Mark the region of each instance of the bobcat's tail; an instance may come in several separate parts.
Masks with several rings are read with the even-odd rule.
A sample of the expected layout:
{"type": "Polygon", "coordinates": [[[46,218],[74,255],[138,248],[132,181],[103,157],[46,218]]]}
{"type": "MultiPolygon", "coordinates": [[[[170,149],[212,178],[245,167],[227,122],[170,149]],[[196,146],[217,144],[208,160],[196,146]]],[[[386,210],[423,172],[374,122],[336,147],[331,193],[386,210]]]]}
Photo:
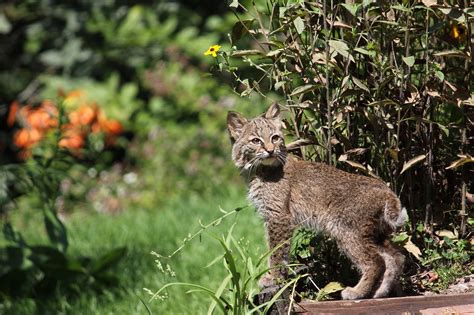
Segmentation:
{"type": "Polygon", "coordinates": [[[387,199],[385,203],[384,214],[384,221],[391,227],[395,230],[399,227],[403,225],[408,218],[406,209],[401,207],[401,203],[399,199],[395,195],[391,194],[387,199]]]}

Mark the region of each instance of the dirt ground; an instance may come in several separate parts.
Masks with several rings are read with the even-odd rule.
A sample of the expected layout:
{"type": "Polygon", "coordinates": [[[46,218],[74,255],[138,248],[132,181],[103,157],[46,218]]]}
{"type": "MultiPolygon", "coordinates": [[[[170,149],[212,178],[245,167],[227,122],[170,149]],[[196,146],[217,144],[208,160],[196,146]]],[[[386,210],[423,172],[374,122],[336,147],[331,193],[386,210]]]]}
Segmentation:
{"type": "Polygon", "coordinates": [[[428,291],[423,294],[429,296],[429,295],[444,294],[448,295],[465,293],[474,292],[474,274],[470,274],[472,275],[465,276],[459,279],[453,284],[452,284],[446,289],[438,293],[428,291]]]}

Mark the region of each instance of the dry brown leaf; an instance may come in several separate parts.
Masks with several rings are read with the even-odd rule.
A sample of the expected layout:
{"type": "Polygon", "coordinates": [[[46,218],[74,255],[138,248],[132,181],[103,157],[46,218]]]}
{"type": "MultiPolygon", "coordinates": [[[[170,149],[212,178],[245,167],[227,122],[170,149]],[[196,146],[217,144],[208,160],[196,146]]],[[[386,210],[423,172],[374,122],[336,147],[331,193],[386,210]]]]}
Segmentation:
{"type": "Polygon", "coordinates": [[[417,259],[420,260],[422,254],[420,249],[411,241],[411,236],[409,239],[403,247],[417,259]]]}
{"type": "Polygon", "coordinates": [[[429,7],[436,6],[437,4],[437,0],[422,0],[422,2],[425,6],[429,7]]]}
{"type": "Polygon", "coordinates": [[[401,174],[405,172],[405,171],[409,169],[414,165],[422,161],[426,158],[426,154],[421,154],[423,155],[419,155],[411,159],[407,162],[404,163],[402,170],[400,173],[401,174]]]}

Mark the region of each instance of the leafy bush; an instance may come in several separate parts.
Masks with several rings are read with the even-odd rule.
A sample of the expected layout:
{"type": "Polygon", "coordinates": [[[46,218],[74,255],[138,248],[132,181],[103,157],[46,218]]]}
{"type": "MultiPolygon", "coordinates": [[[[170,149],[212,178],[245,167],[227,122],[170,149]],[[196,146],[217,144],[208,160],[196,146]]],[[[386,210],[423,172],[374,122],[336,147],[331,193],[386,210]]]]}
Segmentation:
{"type": "Polygon", "coordinates": [[[6,298],[46,296],[53,293],[60,287],[64,290],[73,289],[76,293],[80,291],[81,285],[87,284],[98,289],[105,284],[117,284],[117,277],[110,273],[110,268],[116,264],[125,253],[125,248],[119,248],[96,258],[90,257],[72,258],[66,255],[69,242],[66,228],[59,216],[57,208],[57,200],[61,195],[60,182],[68,177],[68,168],[75,162],[66,149],[61,149],[59,137],[60,126],[56,121],[56,136],[52,136],[49,143],[42,143],[41,149],[35,150],[32,157],[24,163],[5,165],[0,166],[0,213],[2,217],[4,240],[0,249],[0,296],[2,300],[6,298]],[[9,215],[16,205],[16,199],[22,195],[27,195],[37,201],[36,210],[41,211],[44,221],[44,225],[50,244],[42,245],[32,245],[31,240],[24,239],[22,235],[10,222],[9,215]]]}
{"type": "MultiPolygon", "coordinates": [[[[288,110],[288,118],[284,121],[288,134],[300,147],[291,149],[303,159],[321,161],[351,171],[382,179],[398,194],[410,212],[412,239],[430,257],[423,239],[432,239],[438,230],[445,228],[455,231],[462,237],[469,237],[469,199],[472,203],[472,150],[472,123],[474,99],[472,73],[472,25],[474,10],[465,1],[454,5],[439,5],[434,1],[381,3],[370,1],[357,3],[338,1],[306,2],[289,1],[263,1],[246,7],[236,0],[231,3],[239,20],[233,27],[230,37],[232,49],[218,52],[218,68],[231,74],[236,82],[235,91],[243,96],[256,93],[282,104],[288,110]],[[421,221],[422,233],[416,231],[421,221]]],[[[442,265],[447,266],[454,261],[447,260],[442,265]]],[[[308,250],[300,248],[299,256],[308,250]]],[[[468,260],[456,260],[464,265],[468,260]]]]}
{"type": "Polygon", "coordinates": [[[305,139],[308,145],[298,150],[302,158],[321,161],[383,179],[401,196],[403,202],[410,210],[412,231],[419,220],[423,221],[426,231],[431,232],[437,227],[454,223],[462,236],[466,234],[468,214],[467,192],[472,189],[472,181],[468,180],[473,161],[469,144],[472,139],[472,114],[474,95],[472,91],[472,44],[469,40],[474,10],[466,4],[442,6],[430,1],[419,3],[396,2],[389,4],[374,2],[353,3],[333,2],[269,1],[266,6],[255,6],[239,16],[239,21],[232,30],[233,49],[221,55],[221,66],[237,77],[240,82],[247,82],[246,90],[267,94],[279,100],[288,109],[289,117],[285,122],[289,135],[297,139],[305,139]],[[242,79],[240,69],[231,65],[234,58],[244,61],[256,71],[256,75],[242,79]]]}

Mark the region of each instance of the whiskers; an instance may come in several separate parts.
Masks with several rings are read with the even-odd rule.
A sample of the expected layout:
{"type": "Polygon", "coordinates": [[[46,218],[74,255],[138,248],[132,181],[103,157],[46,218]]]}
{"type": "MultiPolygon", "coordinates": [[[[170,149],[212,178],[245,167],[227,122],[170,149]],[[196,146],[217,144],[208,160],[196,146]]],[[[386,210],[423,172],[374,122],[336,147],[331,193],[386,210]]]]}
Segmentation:
{"type": "Polygon", "coordinates": [[[242,170],[242,172],[246,172],[249,177],[256,172],[257,169],[261,164],[265,157],[262,157],[262,154],[257,154],[256,156],[252,158],[249,162],[247,162],[242,170]]]}
{"type": "Polygon", "coordinates": [[[287,152],[285,151],[278,151],[276,155],[275,156],[280,163],[280,164],[284,165],[286,162],[287,156],[287,152]]]}
{"type": "MultiPolygon", "coordinates": [[[[257,170],[263,163],[266,159],[270,157],[269,153],[265,151],[255,155],[253,158],[248,161],[242,169],[242,173],[248,176],[247,180],[248,179],[255,174],[257,170]]],[[[274,166],[280,165],[284,165],[286,163],[287,155],[286,151],[282,150],[277,151],[272,157],[276,159],[277,163],[274,163],[274,166]]]]}

